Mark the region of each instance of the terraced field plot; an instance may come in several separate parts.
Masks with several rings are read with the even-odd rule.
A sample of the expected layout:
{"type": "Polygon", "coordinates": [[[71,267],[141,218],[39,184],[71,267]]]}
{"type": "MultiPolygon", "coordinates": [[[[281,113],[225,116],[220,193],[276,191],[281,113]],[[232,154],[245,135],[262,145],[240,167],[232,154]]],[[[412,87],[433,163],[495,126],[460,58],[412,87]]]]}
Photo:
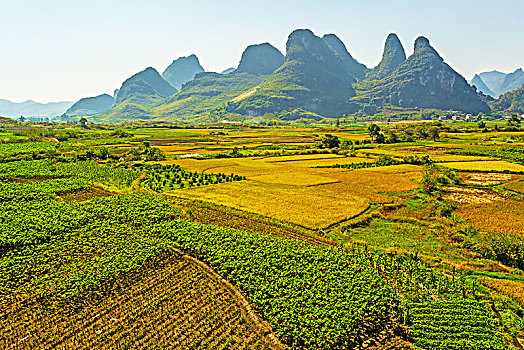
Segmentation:
{"type": "Polygon", "coordinates": [[[344,157],[334,154],[327,153],[327,154],[322,153],[318,154],[308,154],[292,155],[288,155],[277,157],[273,157],[263,158],[264,162],[275,163],[289,162],[296,161],[296,162],[303,161],[311,161],[327,159],[343,159],[344,157]]]}
{"type": "Polygon", "coordinates": [[[352,187],[367,186],[378,192],[394,192],[409,191],[419,187],[417,181],[420,181],[423,175],[423,170],[421,167],[412,165],[396,165],[390,166],[352,170],[340,169],[318,169],[326,171],[321,174],[328,174],[332,177],[352,187]]]}
{"type": "Polygon", "coordinates": [[[422,156],[427,155],[432,161],[437,162],[467,162],[482,161],[495,160],[491,157],[474,156],[466,155],[444,154],[444,149],[438,149],[434,151],[425,152],[425,148],[420,147],[418,148],[413,148],[412,150],[406,149],[363,149],[358,152],[371,155],[387,155],[398,158],[403,158],[411,155],[422,156]],[[421,149],[418,152],[417,149],[421,149]]]}
{"type": "Polygon", "coordinates": [[[178,164],[182,167],[194,171],[214,173],[223,173],[228,174],[232,173],[262,182],[269,183],[294,185],[301,186],[309,186],[334,182],[338,181],[329,177],[316,174],[316,172],[299,167],[285,166],[287,162],[277,163],[269,161],[279,157],[270,157],[268,158],[249,158],[200,160],[190,159],[169,162],[172,164],[178,164]]]}
{"type": "Polygon", "coordinates": [[[504,187],[507,189],[523,194],[524,194],[524,182],[521,178],[520,180],[507,183],[504,187]]]}
{"type": "Polygon", "coordinates": [[[206,149],[204,145],[197,144],[193,146],[183,146],[173,145],[159,146],[159,148],[166,156],[170,156],[174,155],[183,156],[189,154],[208,154],[227,151],[228,150],[224,148],[212,149],[206,149]]]}
{"type": "Polygon", "coordinates": [[[412,326],[410,333],[415,345],[419,346],[425,349],[440,350],[452,350],[471,349],[502,350],[506,348],[499,332],[494,318],[488,311],[487,306],[473,300],[460,303],[455,302],[437,301],[422,303],[415,303],[410,306],[410,322],[412,326]]]}
{"type": "Polygon", "coordinates": [[[472,156],[465,155],[443,154],[432,154],[428,156],[431,157],[429,158],[435,162],[472,162],[487,161],[494,160],[494,159],[490,157],[472,156]]]}
{"type": "MultiPolygon", "coordinates": [[[[518,302],[524,307],[524,280],[516,281],[504,279],[499,279],[483,277],[478,280],[483,284],[497,291],[514,299],[518,302]]],[[[521,331],[524,332],[524,330],[521,331]]]]}
{"type": "Polygon", "coordinates": [[[487,172],[492,171],[505,171],[524,172],[524,166],[519,164],[512,163],[505,161],[473,161],[469,162],[458,162],[438,163],[438,165],[444,166],[453,169],[460,170],[485,171],[487,172]]]}
{"type": "MultiPolygon", "coordinates": [[[[513,188],[518,188],[519,182],[513,180],[521,179],[522,175],[509,174],[499,173],[475,173],[461,172],[460,174],[465,184],[470,185],[478,185],[482,186],[499,184],[504,182],[513,181],[511,184],[515,184],[513,188]]],[[[512,185],[508,184],[503,187],[511,189],[512,185]]]]}
{"type": "Polygon", "coordinates": [[[216,204],[220,204],[287,221],[311,228],[321,228],[355,216],[366,210],[370,203],[390,203],[392,198],[380,192],[390,192],[409,191],[417,188],[423,173],[421,167],[410,165],[403,165],[353,170],[330,168],[311,168],[312,165],[327,161],[337,163],[344,161],[369,161],[369,158],[359,158],[317,154],[277,157],[199,160],[189,159],[171,162],[193,170],[215,173],[231,172],[254,180],[241,185],[230,184],[189,191],[170,191],[169,194],[188,198],[205,200],[216,204]]]}
{"type": "MultiPolygon", "coordinates": [[[[505,142],[509,134],[483,141],[487,134],[471,130],[446,133],[436,142],[426,139],[390,144],[375,144],[363,124],[350,128],[326,126],[304,127],[258,127],[217,123],[204,128],[114,126],[75,127],[78,136],[44,151],[37,141],[22,152],[6,152],[0,163],[0,232],[0,348],[102,348],[263,349],[266,345],[243,312],[248,301],[258,316],[269,322],[276,335],[292,349],[397,349],[411,348],[472,350],[519,349],[513,334],[523,339],[521,286],[523,253],[522,175],[499,170],[520,167],[519,133],[512,133],[513,142],[505,142]],[[413,164],[425,156],[445,166],[476,166],[472,171],[458,170],[464,182],[456,181],[455,173],[430,164],[385,166],[387,157],[374,164],[382,154],[399,160],[410,155],[413,164]],[[158,161],[133,158],[125,153],[138,148],[157,147],[168,156],[161,164],[179,165],[186,171],[155,165],[158,161]],[[361,140],[332,150],[320,147],[325,134],[337,135],[340,140],[361,140]],[[366,162],[373,167],[357,169],[315,167],[366,162]],[[227,279],[245,298],[241,308],[231,296],[230,284],[219,278],[227,279]],[[190,264],[178,253],[169,255],[173,247],[201,261],[190,264]],[[202,261],[221,275],[212,279],[202,261]],[[179,157],[195,153],[206,155],[200,159],[179,157]],[[111,153],[104,158],[103,147],[111,153]]],[[[380,124],[385,136],[394,131],[403,138],[402,126],[380,124]]]]}
{"type": "Polygon", "coordinates": [[[204,200],[217,204],[226,205],[238,209],[278,219],[314,229],[326,227],[342,220],[351,218],[365,211],[370,203],[364,198],[344,193],[339,193],[315,187],[292,186],[283,184],[265,183],[254,181],[243,181],[236,183],[221,184],[184,190],[169,191],[167,194],[179,196],[184,198],[204,200]]]}
{"type": "Polygon", "coordinates": [[[330,157],[332,158],[318,159],[293,160],[282,162],[272,162],[276,164],[289,167],[305,167],[303,168],[326,166],[333,166],[338,164],[340,165],[355,164],[375,161],[371,158],[355,157],[330,157]]]}
{"type": "Polygon", "coordinates": [[[524,206],[522,202],[513,200],[507,200],[505,201],[498,201],[462,206],[457,210],[457,214],[468,222],[485,231],[493,232],[503,234],[510,234],[519,235],[524,237],[524,206]]]}
{"type": "Polygon", "coordinates": [[[445,189],[448,194],[447,194],[446,198],[451,201],[459,203],[467,204],[490,203],[496,201],[503,201],[504,197],[496,192],[492,190],[471,188],[463,187],[446,187],[445,189]]]}
{"type": "Polygon", "coordinates": [[[262,339],[251,327],[242,314],[240,306],[224,287],[212,279],[200,267],[180,258],[165,260],[160,268],[149,271],[145,277],[118,287],[99,304],[87,305],[77,312],[68,309],[48,310],[43,304],[33,304],[13,309],[1,308],[0,345],[4,348],[30,349],[83,348],[101,348],[196,349],[269,349],[262,339]]]}

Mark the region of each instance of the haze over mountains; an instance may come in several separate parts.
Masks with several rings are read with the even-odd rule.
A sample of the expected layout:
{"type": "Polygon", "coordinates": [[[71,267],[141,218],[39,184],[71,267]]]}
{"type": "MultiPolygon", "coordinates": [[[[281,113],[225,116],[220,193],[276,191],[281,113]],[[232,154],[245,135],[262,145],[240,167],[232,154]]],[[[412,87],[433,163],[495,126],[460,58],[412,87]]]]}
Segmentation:
{"type": "Polygon", "coordinates": [[[201,72],[204,72],[204,68],[200,64],[198,58],[193,54],[187,57],[181,57],[173,61],[165,70],[162,74],[162,77],[178,90],[182,89],[182,85],[191,80],[194,79],[195,75],[201,72]]]}
{"type": "MultiPolygon", "coordinates": [[[[74,104],[64,103],[52,111],[52,115],[60,115],[66,110],[68,116],[87,116],[96,121],[110,122],[143,119],[198,121],[218,120],[225,117],[246,118],[268,117],[285,120],[316,119],[362,113],[369,115],[386,110],[421,109],[455,110],[473,114],[489,113],[493,110],[519,110],[521,94],[516,93],[496,101],[486,95],[496,97],[524,86],[524,72],[520,69],[508,74],[495,71],[476,74],[470,84],[446,62],[425,37],[420,37],[415,41],[413,54],[408,58],[397,34],[389,34],[385,42],[381,62],[375,67],[369,68],[354,59],[343,42],[333,33],[321,37],[306,29],[298,29],[289,34],[284,54],[268,43],[250,45],[245,49],[236,68],[230,68],[220,73],[206,72],[195,55],[175,59],[161,74],[151,66],[125,80],[112,97],[106,94],[82,99],[74,104]]],[[[0,100],[0,115],[17,117],[22,113],[6,114],[0,100]]]]}
{"type": "Polygon", "coordinates": [[[69,101],[42,103],[29,100],[21,103],[13,102],[4,99],[0,99],[0,116],[15,118],[22,116],[27,117],[54,117],[61,114],[73,104],[73,102],[69,101]]]}
{"type": "Polygon", "coordinates": [[[524,84],[524,71],[520,68],[511,73],[503,73],[495,70],[488,72],[483,72],[475,75],[471,82],[471,84],[476,86],[479,91],[496,98],[504,94],[521,88],[524,84]]]}
{"type": "Polygon", "coordinates": [[[103,112],[109,109],[113,105],[114,101],[114,97],[107,94],[103,94],[98,96],[92,97],[83,98],[78,101],[65,112],[66,115],[71,116],[87,116],[103,112]]]}

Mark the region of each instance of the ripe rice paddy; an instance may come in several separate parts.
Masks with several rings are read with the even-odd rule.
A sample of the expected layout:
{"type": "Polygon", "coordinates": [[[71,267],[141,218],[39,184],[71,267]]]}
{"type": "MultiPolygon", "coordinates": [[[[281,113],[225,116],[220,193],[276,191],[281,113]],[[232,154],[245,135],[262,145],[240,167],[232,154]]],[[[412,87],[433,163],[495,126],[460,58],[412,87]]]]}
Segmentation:
{"type": "Polygon", "coordinates": [[[494,289],[499,292],[512,298],[519,302],[522,307],[524,307],[524,282],[520,281],[515,281],[503,279],[498,279],[483,277],[478,280],[483,284],[494,289]]]}
{"type": "Polygon", "coordinates": [[[218,204],[226,205],[238,209],[286,221],[312,229],[324,228],[340,221],[357,216],[368,208],[369,203],[367,199],[345,193],[339,193],[316,187],[293,186],[282,184],[271,184],[254,181],[241,181],[234,183],[227,183],[183,190],[170,191],[166,193],[185,198],[203,200],[218,204]]]}
{"type": "Polygon", "coordinates": [[[490,203],[495,201],[499,201],[504,200],[503,196],[492,190],[481,189],[462,187],[454,187],[447,187],[446,190],[449,194],[445,197],[451,201],[464,204],[469,204],[490,203]]]}
{"type": "Polygon", "coordinates": [[[334,154],[326,154],[320,153],[322,154],[306,154],[294,155],[275,157],[264,158],[264,161],[271,163],[278,163],[296,161],[307,161],[311,160],[332,159],[341,159],[344,157],[334,154]]]}
{"type": "Polygon", "coordinates": [[[504,185],[504,189],[505,188],[509,190],[523,194],[524,194],[524,178],[523,180],[522,178],[517,181],[510,182],[504,185]]]}
{"type": "MultiPolygon", "coordinates": [[[[475,173],[461,172],[460,174],[465,184],[470,185],[478,185],[482,186],[499,184],[505,182],[516,180],[522,177],[521,175],[510,174],[500,173],[475,173]]],[[[509,189],[510,185],[509,183],[505,187],[509,189]]],[[[516,181],[511,183],[519,184],[516,181]]]]}
{"type": "Polygon", "coordinates": [[[233,174],[244,176],[251,181],[243,181],[239,183],[227,183],[188,190],[170,191],[170,194],[186,198],[203,200],[286,221],[310,228],[324,228],[340,221],[354,217],[367,209],[370,203],[390,203],[394,199],[380,192],[401,192],[415,189],[423,175],[422,167],[411,165],[401,165],[353,170],[332,168],[310,168],[315,164],[326,162],[340,163],[344,161],[369,161],[369,158],[344,157],[327,154],[315,154],[278,157],[270,157],[198,160],[188,159],[164,162],[163,163],[177,164],[191,171],[233,174]]]}
{"type": "Polygon", "coordinates": [[[429,155],[431,160],[435,162],[472,162],[487,161],[492,160],[494,159],[489,157],[471,156],[465,155],[443,154],[433,154],[429,155]]]}
{"type": "Polygon", "coordinates": [[[486,171],[503,171],[524,172],[524,166],[519,164],[512,163],[505,161],[473,161],[469,162],[456,162],[438,163],[438,165],[444,166],[453,169],[457,170],[486,171]]]}
{"type": "Polygon", "coordinates": [[[277,164],[289,167],[303,167],[307,168],[311,167],[328,166],[340,165],[355,164],[375,161],[371,158],[355,157],[330,157],[332,158],[320,159],[308,159],[304,160],[290,161],[274,163],[277,164]]]}
{"type": "Polygon", "coordinates": [[[523,224],[524,226],[524,207],[520,201],[512,200],[506,200],[504,201],[496,201],[462,206],[457,210],[457,214],[466,221],[485,231],[503,234],[512,234],[524,237],[523,224]]]}
{"type": "Polygon", "coordinates": [[[423,171],[421,167],[412,165],[396,165],[392,166],[358,169],[354,170],[338,169],[321,169],[327,171],[323,174],[330,174],[328,175],[352,186],[367,186],[378,192],[396,192],[409,191],[418,188],[417,180],[420,181],[423,175],[423,171]]]}

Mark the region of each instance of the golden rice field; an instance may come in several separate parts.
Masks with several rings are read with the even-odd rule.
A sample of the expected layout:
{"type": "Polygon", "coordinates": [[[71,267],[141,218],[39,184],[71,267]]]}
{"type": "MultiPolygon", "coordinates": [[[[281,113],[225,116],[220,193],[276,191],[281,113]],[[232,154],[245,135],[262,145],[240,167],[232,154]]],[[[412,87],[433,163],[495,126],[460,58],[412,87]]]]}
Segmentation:
{"type": "Polygon", "coordinates": [[[459,170],[486,171],[509,171],[524,172],[524,166],[518,164],[512,163],[505,161],[473,161],[469,162],[458,162],[438,163],[438,165],[444,166],[452,169],[459,170]]]}
{"type": "Polygon", "coordinates": [[[381,204],[390,203],[394,200],[392,198],[384,194],[379,193],[370,186],[364,186],[352,184],[345,182],[337,182],[317,186],[317,188],[331,191],[339,193],[344,194],[352,195],[360,197],[365,198],[371,203],[376,203],[381,204]]]}
{"type": "Polygon", "coordinates": [[[264,158],[263,161],[271,163],[277,163],[295,161],[304,161],[324,159],[343,159],[344,157],[334,154],[301,154],[297,155],[292,155],[276,157],[272,157],[264,158]]]}
{"type": "Polygon", "coordinates": [[[431,157],[429,158],[435,162],[465,162],[486,161],[492,160],[494,159],[489,157],[473,156],[464,155],[444,154],[432,154],[428,156],[431,157]]]}
{"type": "Polygon", "coordinates": [[[422,156],[426,155],[435,162],[465,162],[480,161],[495,160],[490,157],[478,156],[460,155],[448,154],[444,154],[429,152],[424,152],[422,147],[420,151],[412,150],[408,151],[404,150],[378,149],[367,149],[359,150],[359,153],[367,154],[372,155],[388,155],[394,157],[401,158],[406,157],[410,155],[422,156]]]}
{"type": "Polygon", "coordinates": [[[524,236],[524,206],[522,202],[514,200],[506,200],[504,201],[497,201],[461,206],[456,212],[460,217],[482,230],[485,231],[503,234],[511,234],[524,236]]]}
{"type": "Polygon", "coordinates": [[[357,216],[369,207],[369,200],[346,193],[339,193],[317,187],[294,186],[282,184],[271,184],[254,181],[241,181],[239,182],[225,183],[188,189],[168,191],[167,194],[185,198],[202,200],[231,207],[238,209],[292,223],[313,229],[325,228],[337,222],[357,216]]]}
{"type": "Polygon", "coordinates": [[[523,194],[524,194],[524,179],[521,178],[520,180],[516,181],[510,182],[504,185],[504,189],[505,188],[509,190],[523,194]]]}
{"type": "Polygon", "coordinates": [[[396,192],[409,191],[418,188],[418,183],[424,175],[423,168],[413,165],[396,165],[392,166],[351,170],[341,169],[318,169],[326,171],[321,174],[335,178],[353,187],[363,186],[367,186],[378,192],[396,192]]]}
{"type": "Polygon", "coordinates": [[[217,168],[233,166],[237,166],[238,164],[236,160],[230,159],[217,159],[201,160],[190,158],[184,159],[170,159],[163,161],[158,162],[161,164],[178,164],[183,168],[190,171],[195,171],[200,172],[206,171],[217,168]]]}
{"type": "Polygon", "coordinates": [[[521,306],[524,307],[524,283],[520,282],[502,279],[496,279],[485,277],[481,277],[483,278],[479,278],[479,282],[505,295],[506,295],[520,303],[521,306]]]}
{"type": "Polygon", "coordinates": [[[281,184],[304,186],[311,186],[335,182],[338,180],[331,177],[317,174],[313,169],[289,166],[287,162],[283,163],[275,163],[268,161],[276,157],[269,157],[267,158],[246,158],[224,159],[196,160],[198,159],[185,159],[173,161],[164,161],[163,164],[177,164],[186,169],[199,172],[222,173],[228,174],[232,173],[262,182],[268,183],[281,184]]]}
{"type": "MultiPolygon", "coordinates": [[[[187,159],[162,162],[175,163],[191,171],[233,174],[245,176],[251,181],[235,182],[196,188],[171,191],[170,194],[186,198],[203,200],[298,224],[310,228],[323,228],[342,220],[354,217],[367,209],[370,203],[391,203],[393,198],[380,192],[397,192],[415,190],[424,173],[421,167],[412,165],[402,165],[352,170],[337,168],[311,168],[303,165],[311,162],[334,161],[338,162],[342,159],[356,159],[327,155],[328,159],[308,159],[311,155],[257,158],[213,159],[207,160],[187,159]],[[286,161],[275,162],[278,157],[286,161]]],[[[312,155],[318,158],[322,155],[312,155]]]]}
{"type": "Polygon", "coordinates": [[[305,172],[293,171],[293,169],[287,169],[283,168],[275,171],[271,173],[259,175],[251,175],[247,178],[261,182],[271,184],[281,184],[299,186],[313,186],[332,183],[338,182],[339,181],[335,178],[328,177],[305,172]]]}
{"type": "Polygon", "coordinates": [[[165,146],[157,146],[164,154],[168,156],[173,155],[178,155],[182,156],[186,154],[208,154],[226,151],[226,149],[211,150],[202,147],[203,145],[186,146],[172,145],[165,146]]]}
{"type": "Polygon", "coordinates": [[[331,132],[331,134],[338,137],[343,140],[350,140],[354,141],[356,140],[360,141],[365,140],[369,140],[369,135],[366,133],[357,133],[337,132],[331,132]]]}
{"type": "Polygon", "coordinates": [[[361,154],[365,154],[378,156],[383,155],[389,155],[389,156],[401,158],[406,156],[409,154],[419,154],[415,152],[411,152],[407,153],[407,152],[388,149],[382,149],[376,148],[378,149],[362,149],[357,151],[361,154]]]}
{"type": "Polygon", "coordinates": [[[278,163],[274,162],[272,163],[290,167],[306,167],[304,168],[323,166],[333,166],[338,164],[341,165],[354,164],[366,162],[372,162],[375,160],[371,158],[355,157],[338,157],[334,158],[321,159],[307,160],[289,161],[281,163],[279,161],[278,163]]]}
{"type": "Polygon", "coordinates": [[[522,175],[511,174],[501,173],[482,173],[474,172],[470,173],[466,172],[461,172],[460,174],[465,184],[472,185],[492,185],[499,184],[504,182],[516,180],[522,177],[522,175]]]}

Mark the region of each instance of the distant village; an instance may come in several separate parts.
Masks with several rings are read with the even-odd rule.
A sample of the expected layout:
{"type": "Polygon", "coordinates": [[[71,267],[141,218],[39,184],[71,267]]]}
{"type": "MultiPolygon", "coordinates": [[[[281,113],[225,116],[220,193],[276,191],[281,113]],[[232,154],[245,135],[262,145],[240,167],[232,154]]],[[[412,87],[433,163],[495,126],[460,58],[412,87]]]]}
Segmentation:
{"type": "Polygon", "coordinates": [[[510,119],[514,116],[521,117],[519,118],[524,118],[524,114],[520,114],[516,113],[512,114],[505,114],[500,117],[496,117],[489,115],[481,115],[475,116],[471,114],[462,114],[457,111],[452,111],[452,115],[442,115],[438,117],[438,121],[475,121],[487,119],[510,119]]]}

